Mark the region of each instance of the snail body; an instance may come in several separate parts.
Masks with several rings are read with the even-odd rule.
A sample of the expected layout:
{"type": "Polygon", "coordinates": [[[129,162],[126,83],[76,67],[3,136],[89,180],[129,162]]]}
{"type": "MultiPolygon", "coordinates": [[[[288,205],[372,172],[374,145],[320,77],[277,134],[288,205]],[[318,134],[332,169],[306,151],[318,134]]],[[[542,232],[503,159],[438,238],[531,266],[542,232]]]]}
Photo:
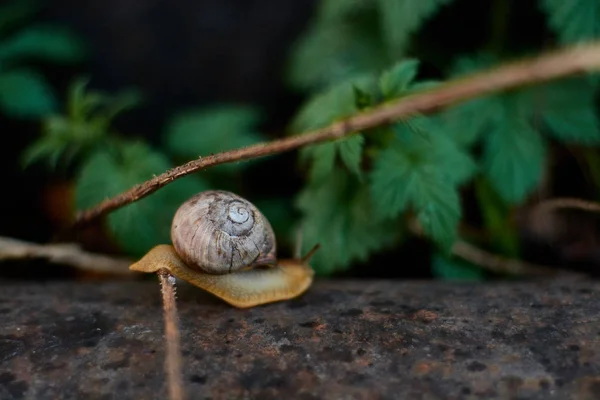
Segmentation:
{"type": "Polygon", "coordinates": [[[275,235],[269,221],[252,203],[231,192],[216,190],[210,190],[196,194],[181,205],[174,215],[171,227],[172,245],[161,244],[154,247],[138,261],[130,266],[130,270],[151,273],[164,268],[173,275],[217,296],[235,307],[245,308],[293,298],[305,292],[312,283],[314,272],[307,262],[307,258],[278,260],[275,235]]]}

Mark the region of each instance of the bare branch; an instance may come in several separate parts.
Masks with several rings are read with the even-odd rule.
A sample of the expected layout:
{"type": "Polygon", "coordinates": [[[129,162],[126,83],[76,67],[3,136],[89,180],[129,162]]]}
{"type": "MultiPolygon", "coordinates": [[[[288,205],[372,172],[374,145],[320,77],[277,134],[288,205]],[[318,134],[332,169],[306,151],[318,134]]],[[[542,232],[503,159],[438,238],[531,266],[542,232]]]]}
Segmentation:
{"type": "Polygon", "coordinates": [[[131,274],[129,267],[131,261],[124,258],[115,258],[99,254],[85,252],[78,246],[74,244],[50,244],[42,245],[5,237],[0,237],[0,260],[39,258],[46,259],[51,262],[59,264],[68,265],[83,270],[105,273],[127,275],[131,274]]]}
{"type": "MultiPolygon", "coordinates": [[[[451,250],[453,255],[461,258],[490,272],[527,277],[552,277],[559,276],[573,278],[582,278],[587,275],[566,270],[555,267],[540,265],[529,263],[516,259],[502,257],[479,248],[474,245],[462,240],[457,240],[451,250]]],[[[409,218],[407,225],[410,231],[415,235],[421,237],[423,236],[423,231],[417,220],[413,218],[409,218]]]]}
{"type": "Polygon", "coordinates": [[[535,207],[535,212],[546,212],[553,211],[561,209],[574,209],[598,213],[600,213],[600,203],[589,201],[583,199],[573,198],[552,198],[538,203],[535,207]]]}
{"type": "Polygon", "coordinates": [[[166,348],[165,369],[167,374],[168,382],[169,400],[182,400],[184,396],[182,377],[182,364],[180,348],[180,334],[178,326],[178,317],[176,303],[176,293],[175,278],[165,269],[161,269],[157,273],[160,281],[164,312],[164,316],[166,348]]]}
{"type": "Polygon", "coordinates": [[[516,276],[537,277],[567,276],[575,278],[582,277],[586,275],[575,272],[565,270],[558,268],[533,264],[516,259],[505,258],[486,251],[464,241],[457,241],[451,250],[453,254],[485,269],[494,273],[511,274],[516,276]]]}
{"type": "Polygon", "coordinates": [[[600,70],[600,42],[594,42],[590,44],[573,47],[508,64],[445,83],[433,89],[417,93],[392,102],[386,103],[324,128],[302,134],[200,158],[174,168],[78,214],[73,227],[79,226],[144,197],[163,187],[176,179],[206,168],[226,163],[251,159],[286,152],[304,146],[341,138],[357,132],[383,125],[418,114],[427,114],[458,102],[527,84],[539,83],[565,76],[600,70]]]}

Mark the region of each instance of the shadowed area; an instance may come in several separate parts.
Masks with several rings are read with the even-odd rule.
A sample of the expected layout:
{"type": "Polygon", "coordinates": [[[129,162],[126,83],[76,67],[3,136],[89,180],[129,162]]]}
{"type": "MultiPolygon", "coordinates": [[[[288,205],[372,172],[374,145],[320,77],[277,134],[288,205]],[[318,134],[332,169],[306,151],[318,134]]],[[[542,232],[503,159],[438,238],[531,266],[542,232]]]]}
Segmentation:
{"type": "MultiPolygon", "coordinates": [[[[188,285],[181,284],[178,291],[185,386],[188,398],[203,399],[253,398],[268,399],[296,398],[301,399],[510,399],[594,399],[600,391],[600,286],[593,282],[549,282],[488,285],[369,281],[319,281],[300,299],[244,310],[236,309],[188,285]]],[[[6,282],[0,288],[0,399],[36,398],[155,399],[166,398],[162,308],[157,283],[61,283],[39,284],[6,282]]]]}

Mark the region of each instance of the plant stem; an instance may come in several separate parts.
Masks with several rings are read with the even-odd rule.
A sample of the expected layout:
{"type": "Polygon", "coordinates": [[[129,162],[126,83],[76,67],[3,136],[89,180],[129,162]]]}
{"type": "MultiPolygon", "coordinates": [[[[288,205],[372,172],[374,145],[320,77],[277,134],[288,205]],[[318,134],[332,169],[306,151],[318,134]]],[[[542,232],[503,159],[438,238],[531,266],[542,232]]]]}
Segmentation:
{"type": "Polygon", "coordinates": [[[590,201],[582,199],[574,198],[555,198],[543,201],[537,204],[535,208],[536,211],[541,211],[548,212],[561,209],[573,209],[591,212],[596,213],[600,213],[600,203],[590,201]]]}
{"type": "Polygon", "coordinates": [[[168,377],[168,391],[170,400],[183,400],[183,390],[180,345],[180,335],[178,327],[178,319],[176,303],[176,294],[175,279],[166,269],[162,269],[157,272],[160,281],[164,312],[166,347],[165,369],[168,377]]]}
{"type": "Polygon", "coordinates": [[[83,270],[101,273],[124,275],[130,275],[129,265],[133,262],[129,259],[113,257],[96,253],[92,253],[84,251],[76,244],[67,243],[57,244],[38,244],[7,237],[0,237],[0,260],[23,259],[38,258],[45,259],[53,263],[67,265],[83,270]]]}
{"type": "Polygon", "coordinates": [[[103,201],[97,205],[79,213],[70,229],[80,226],[90,221],[143,198],[179,178],[206,168],[226,163],[251,159],[286,152],[304,146],[341,138],[379,126],[384,125],[419,114],[429,114],[456,103],[527,84],[539,83],[561,77],[600,70],[600,40],[590,44],[576,46],[515,62],[447,82],[432,89],[422,91],[378,106],[326,127],[302,134],[199,158],[165,172],[116,196],[103,201]]]}

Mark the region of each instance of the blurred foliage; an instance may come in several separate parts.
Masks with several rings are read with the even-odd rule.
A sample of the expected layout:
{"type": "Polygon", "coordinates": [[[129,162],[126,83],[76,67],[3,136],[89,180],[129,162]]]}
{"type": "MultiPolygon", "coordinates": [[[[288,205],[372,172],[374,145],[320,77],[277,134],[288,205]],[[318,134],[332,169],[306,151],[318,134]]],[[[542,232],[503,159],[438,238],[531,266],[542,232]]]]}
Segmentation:
{"type": "MultiPolygon", "coordinates": [[[[357,132],[349,138],[307,147],[300,152],[300,164],[306,171],[306,187],[297,195],[297,207],[302,213],[304,252],[319,241],[325,249],[315,255],[314,265],[318,273],[327,274],[346,269],[383,249],[403,244],[406,218],[416,218],[435,247],[431,270],[440,279],[485,279],[485,274],[475,266],[452,257],[449,252],[456,240],[474,240],[462,236],[459,228],[463,218],[461,202],[466,189],[473,187],[487,239],[477,243],[509,257],[520,257],[518,231],[509,218],[514,209],[524,204],[539,186],[546,169],[549,142],[593,148],[600,144],[600,128],[596,102],[597,76],[585,76],[525,87],[496,95],[477,98],[429,116],[418,116],[366,132],[357,132]]],[[[312,22],[293,48],[287,72],[288,83],[308,97],[291,124],[290,133],[295,134],[325,126],[365,109],[435,86],[439,82],[420,79],[421,55],[427,55],[427,39],[418,35],[440,13],[456,6],[459,0],[322,0],[312,22]],[[418,37],[419,47],[412,46],[418,37]]],[[[441,72],[442,80],[459,77],[512,59],[525,53],[536,54],[545,49],[533,47],[524,50],[522,44],[509,41],[511,9],[527,6],[515,1],[504,2],[497,8],[499,1],[491,2],[489,18],[495,22],[485,45],[468,53],[458,52],[441,72]],[[508,11],[507,17],[499,16],[499,11],[508,11]]],[[[600,36],[599,22],[595,16],[600,9],[600,0],[538,0],[537,10],[547,22],[546,43],[555,38],[555,45],[573,44],[600,36]]]]}
{"type": "MultiPolygon", "coordinates": [[[[297,229],[301,227],[304,253],[316,243],[323,245],[311,262],[319,275],[335,274],[367,260],[376,253],[401,245],[407,236],[407,217],[417,220],[434,246],[430,271],[440,279],[481,280],[488,276],[476,266],[455,258],[449,253],[456,240],[475,240],[461,235],[464,194],[472,187],[486,234],[476,243],[512,258],[521,256],[518,233],[509,216],[535,193],[545,172],[549,144],[585,146],[593,177],[600,179],[599,157],[592,149],[600,143],[600,125],[596,103],[597,77],[588,76],[552,82],[474,99],[432,115],[419,115],[393,124],[301,149],[298,162],[307,179],[293,201],[282,198],[252,199],[275,227],[279,246],[292,246],[297,229]]],[[[112,95],[87,90],[85,79],[74,82],[63,114],[53,113],[55,100],[47,94],[39,77],[19,64],[5,62],[35,55],[49,61],[72,61],[78,53],[71,37],[56,29],[26,28],[17,35],[4,33],[26,17],[23,10],[14,5],[0,12],[0,103],[8,111],[28,110],[31,115],[45,115],[42,134],[23,154],[24,164],[46,161],[51,166],[68,165],[76,169],[76,204],[79,209],[89,207],[190,159],[266,141],[259,128],[263,116],[254,106],[227,104],[177,111],[164,127],[162,141],[157,149],[140,140],[126,139],[111,127],[115,116],[141,103],[135,91],[112,95]]],[[[426,25],[433,23],[438,15],[462,3],[475,4],[476,0],[321,0],[313,19],[292,50],[286,70],[289,85],[307,97],[289,125],[289,134],[302,134],[371,108],[436,86],[440,82],[501,63],[525,52],[539,53],[542,49],[510,41],[511,19],[494,13],[526,7],[523,3],[494,0],[489,12],[494,23],[489,32],[473,34],[488,35],[487,44],[466,53],[456,50],[434,80],[421,78],[428,41],[420,37],[426,25]]],[[[196,191],[215,188],[237,191],[242,187],[244,171],[257,160],[222,165],[178,180],[154,194],[108,215],[108,230],[120,246],[132,256],[140,255],[153,245],[169,241],[170,222],[176,207],[196,191]]],[[[544,41],[550,44],[572,44],[600,36],[596,17],[600,0],[536,0],[537,11],[547,23],[544,41]]]]}
{"type": "Polygon", "coordinates": [[[36,1],[24,0],[15,0],[0,6],[0,111],[10,117],[19,118],[37,118],[46,115],[56,110],[57,100],[53,90],[40,72],[28,64],[36,62],[45,62],[57,64],[73,63],[81,61],[85,55],[85,47],[78,37],[63,27],[49,24],[43,24],[31,22],[39,7],[36,1]]]}
{"type": "MultiPolygon", "coordinates": [[[[155,149],[142,140],[127,139],[112,127],[115,119],[122,113],[143,104],[143,97],[137,90],[129,90],[114,94],[110,94],[87,88],[89,80],[81,78],[74,81],[71,86],[63,114],[51,114],[44,119],[41,136],[23,152],[23,162],[25,166],[41,161],[53,169],[59,166],[73,168],[75,172],[75,204],[78,210],[91,207],[177,165],[179,161],[250,144],[264,140],[255,128],[261,114],[254,108],[229,104],[178,113],[168,121],[161,149],[155,149]]],[[[109,234],[124,251],[133,256],[140,256],[156,244],[170,242],[170,226],[172,218],[179,205],[196,193],[211,188],[223,188],[222,180],[237,182],[231,178],[239,174],[245,162],[211,169],[202,174],[184,177],[166,186],[156,193],[108,215],[107,224],[109,234]]],[[[270,208],[266,214],[273,217],[275,226],[281,229],[282,221],[288,214],[279,199],[275,198],[264,204],[270,208]]],[[[240,189],[234,185],[228,189],[235,190],[240,189]]]]}

